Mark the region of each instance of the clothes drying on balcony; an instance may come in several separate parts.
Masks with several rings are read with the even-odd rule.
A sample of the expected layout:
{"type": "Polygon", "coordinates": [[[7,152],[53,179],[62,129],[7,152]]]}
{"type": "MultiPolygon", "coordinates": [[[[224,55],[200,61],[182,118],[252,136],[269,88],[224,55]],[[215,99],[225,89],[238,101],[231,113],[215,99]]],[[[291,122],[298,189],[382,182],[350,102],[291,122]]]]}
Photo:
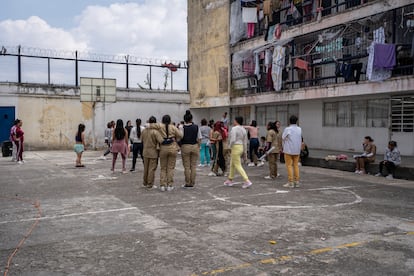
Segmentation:
{"type": "Polygon", "coordinates": [[[286,48],[282,46],[278,45],[274,48],[273,54],[272,71],[272,78],[274,86],[275,91],[281,91],[282,85],[282,72],[285,66],[285,58],[286,48]]]}
{"type": "Polygon", "coordinates": [[[252,8],[243,7],[242,10],[242,21],[245,23],[256,23],[258,22],[257,13],[257,9],[256,7],[252,8]]]}
{"type": "Polygon", "coordinates": [[[390,70],[394,68],[396,64],[396,48],[394,44],[384,44],[378,43],[374,45],[374,58],[373,65],[375,68],[379,68],[388,69],[390,70]]]}
{"type": "Polygon", "coordinates": [[[392,74],[392,71],[388,69],[374,67],[375,51],[375,44],[379,43],[384,45],[385,41],[385,34],[384,29],[385,28],[381,27],[373,31],[373,35],[374,39],[370,46],[367,49],[368,54],[369,54],[368,58],[367,69],[366,76],[367,74],[367,79],[371,81],[381,81],[390,78],[392,74]]]}

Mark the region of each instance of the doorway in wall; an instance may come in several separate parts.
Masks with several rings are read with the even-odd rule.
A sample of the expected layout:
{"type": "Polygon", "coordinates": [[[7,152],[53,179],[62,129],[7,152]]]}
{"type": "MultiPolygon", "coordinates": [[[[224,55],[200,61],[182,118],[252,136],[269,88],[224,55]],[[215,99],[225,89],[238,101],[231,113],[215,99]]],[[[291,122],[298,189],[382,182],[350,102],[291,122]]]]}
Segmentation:
{"type": "Polygon", "coordinates": [[[5,106],[7,107],[0,107],[0,144],[4,142],[5,141],[9,140],[10,133],[10,129],[12,126],[15,119],[15,107],[11,107],[5,106]]]}

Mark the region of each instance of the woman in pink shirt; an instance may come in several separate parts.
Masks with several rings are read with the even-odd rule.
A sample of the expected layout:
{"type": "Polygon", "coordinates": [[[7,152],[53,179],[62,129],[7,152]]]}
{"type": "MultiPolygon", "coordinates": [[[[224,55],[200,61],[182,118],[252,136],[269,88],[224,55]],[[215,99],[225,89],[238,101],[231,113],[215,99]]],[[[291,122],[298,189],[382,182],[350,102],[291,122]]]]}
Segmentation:
{"type": "Polygon", "coordinates": [[[17,149],[17,155],[16,153],[17,158],[17,162],[18,164],[22,164],[24,163],[23,156],[24,146],[23,148],[24,138],[24,132],[21,127],[22,127],[22,121],[20,120],[18,120],[16,127],[15,133],[16,139],[15,137],[15,142],[17,149]]]}
{"type": "Polygon", "coordinates": [[[258,129],[256,120],[252,120],[251,125],[249,126],[244,126],[244,128],[248,131],[249,137],[249,157],[251,162],[247,165],[250,166],[257,166],[258,162],[258,150],[260,143],[259,145],[258,133],[259,127],[258,129]]]}

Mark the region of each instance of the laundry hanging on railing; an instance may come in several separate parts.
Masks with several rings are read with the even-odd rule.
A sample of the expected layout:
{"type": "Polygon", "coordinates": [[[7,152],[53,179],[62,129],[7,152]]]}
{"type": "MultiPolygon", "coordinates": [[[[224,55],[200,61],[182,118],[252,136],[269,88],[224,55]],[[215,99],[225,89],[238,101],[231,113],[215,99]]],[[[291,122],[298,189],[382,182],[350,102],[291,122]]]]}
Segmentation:
{"type": "Polygon", "coordinates": [[[384,29],[385,28],[381,27],[373,31],[373,34],[374,40],[371,44],[367,49],[368,55],[369,53],[368,60],[366,74],[368,80],[373,81],[381,81],[390,78],[392,74],[392,70],[382,68],[378,68],[374,67],[375,51],[375,45],[379,43],[380,44],[384,44],[385,42],[385,34],[384,29]]]}
{"type": "Polygon", "coordinates": [[[394,44],[384,44],[378,43],[374,45],[374,59],[373,64],[374,68],[385,69],[391,70],[395,67],[396,63],[396,48],[394,44]]]}
{"type": "Polygon", "coordinates": [[[282,72],[285,66],[285,58],[286,48],[282,46],[277,45],[274,49],[273,55],[272,70],[272,77],[274,88],[276,91],[280,91],[282,87],[282,72]]]}

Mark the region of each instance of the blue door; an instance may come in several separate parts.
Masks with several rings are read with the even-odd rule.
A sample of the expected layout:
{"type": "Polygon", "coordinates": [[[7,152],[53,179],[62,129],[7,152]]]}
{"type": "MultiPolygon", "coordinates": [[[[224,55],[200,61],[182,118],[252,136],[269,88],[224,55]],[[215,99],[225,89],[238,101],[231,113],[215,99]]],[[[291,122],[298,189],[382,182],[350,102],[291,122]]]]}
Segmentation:
{"type": "Polygon", "coordinates": [[[13,123],[15,119],[15,107],[0,107],[0,144],[7,140],[9,140],[10,133],[10,129],[13,125],[13,123]]]}

